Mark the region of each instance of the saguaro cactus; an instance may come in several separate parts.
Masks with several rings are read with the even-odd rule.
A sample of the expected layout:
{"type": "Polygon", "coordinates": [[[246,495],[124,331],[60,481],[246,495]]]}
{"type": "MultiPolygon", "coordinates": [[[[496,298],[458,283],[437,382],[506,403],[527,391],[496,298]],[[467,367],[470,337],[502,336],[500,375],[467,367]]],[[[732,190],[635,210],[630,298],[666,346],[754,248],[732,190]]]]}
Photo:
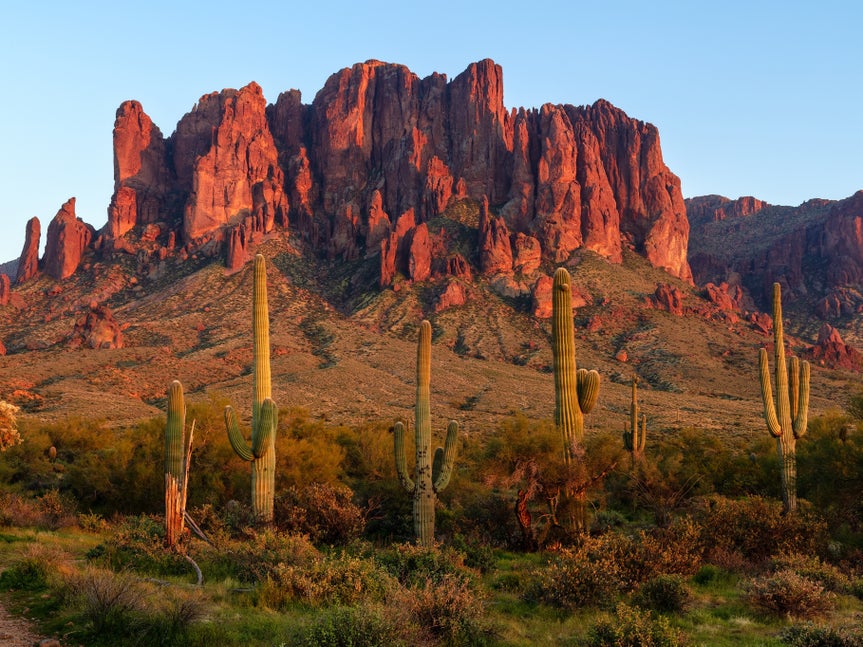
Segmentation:
{"type": "Polygon", "coordinates": [[[185,496],[186,492],[184,456],[186,410],[182,385],[175,379],[168,389],[168,403],[165,433],[165,520],[166,530],[165,545],[174,548],[184,529],[185,496]]]}
{"type": "MultiPolygon", "coordinates": [[[[577,369],[574,339],[574,328],[571,303],[571,280],[567,269],[559,268],[555,273],[553,284],[552,348],[555,389],[555,423],[562,434],[564,463],[569,467],[573,464],[578,446],[584,439],[584,415],[590,412],[597,401],[600,384],[600,376],[596,370],[577,369]]],[[[571,492],[563,492],[562,502],[564,510],[564,522],[570,531],[587,530],[586,508],[583,492],[575,495],[571,492]]]]}
{"type": "Polygon", "coordinates": [[[394,446],[395,464],[400,482],[413,497],[413,517],[415,534],[420,545],[431,546],[434,541],[435,505],[437,495],[448,485],[455,460],[458,423],[452,420],[448,426],[445,448],[438,447],[432,459],[431,452],[430,391],[431,324],[425,320],[421,322],[417,354],[417,384],[415,414],[415,434],[416,456],[415,481],[410,478],[407,471],[403,423],[397,422],[394,428],[394,446]]]}
{"type": "Polygon", "coordinates": [[[779,283],[774,283],[773,296],[774,358],[776,397],[775,405],[772,391],[767,350],[762,348],[759,353],[760,379],[765,418],[769,433],[777,439],[777,449],[780,461],[784,513],[793,513],[797,508],[796,489],[796,440],[806,433],[807,427],[810,374],[809,363],[803,360],[802,365],[796,357],[791,357],[786,371],[781,302],[781,289],[779,283]]]}
{"type": "Polygon", "coordinates": [[[646,415],[642,415],[641,422],[641,428],[639,431],[639,408],[637,398],[637,391],[638,377],[633,377],[632,388],[632,396],[630,410],[630,420],[628,425],[624,423],[623,441],[625,449],[630,452],[634,463],[637,460],[643,455],[646,439],[646,415]]]}
{"type": "Polygon", "coordinates": [[[249,446],[240,430],[232,406],[225,407],[225,420],[229,441],[237,455],[244,460],[251,462],[252,470],[251,482],[253,511],[264,524],[272,521],[275,484],[275,439],[277,423],[277,408],[271,396],[270,350],[265,261],[263,255],[257,254],[254,261],[253,326],[254,379],[252,413],[251,446],[249,446]]]}

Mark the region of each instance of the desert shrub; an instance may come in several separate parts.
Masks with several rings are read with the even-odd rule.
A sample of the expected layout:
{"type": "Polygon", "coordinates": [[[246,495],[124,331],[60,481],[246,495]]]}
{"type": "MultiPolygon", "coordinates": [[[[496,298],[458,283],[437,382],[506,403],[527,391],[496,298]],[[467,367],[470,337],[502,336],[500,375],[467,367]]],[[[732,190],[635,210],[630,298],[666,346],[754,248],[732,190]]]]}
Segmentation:
{"type": "Polygon", "coordinates": [[[725,581],[732,577],[729,571],[715,564],[708,563],[702,565],[692,578],[693,582],[698,585],[703,586],[718,582],[725,581]]]}
{"type": "Polygon", "coordinates": [[[488,633],[481,624],[484,608],[482,595],[467,581],[454,575],[448,574],[436,580],[428,579],[421,585],[401,589],[394,602],[407,612],[412,622],[435,640],[448,644],[465,645],[480,645],[488,643],[488,633]]]}
{"type": "Polygon", "coordinates": [[[848,593],[852,587],[851,579],[834,566],[821,560],[816,556],[809,556],[793,553],[788,555],[779,555],[773,558],[771,565],[772,571],[790,570],[805,578],[818,583],[826,590],[837,593],[848,593]]]}
{"type": "Polygon", "coordinates": [[[292,565],[280,563],[260,586],[257,593],[259,603],[272,609],[282,609],[292,603],[299,603],[312,606],[333,605],[354,605],[364,602],[380,601],[394,583],[389,575],[377,566],[373,561],[343,554],[325,556],[305,565],[292,565]]]}
{"type": "Polygon", "coordinates": [[[824,614],[832,609],[835,597],[832,593],[825,591],[822,585],[798,574],[792,570],[786,569],[773,574],[753,579],[745,586],[745,595],[748,602],[757,609],[765,613],[782,617],[810,618],[824,614]]]}
{"type": "Polygon", "coordinates": [[[35,543],[26,546],[16,560],[0,574],[0,589],[5,590],[19,589],[32,591],[47,588],[53,577],[68,571],[69,555],[54,546],[35,543]]]}
{"type": "Polygon", "coordinates": [[[473,576],[464,563],[464,555],[450,547],[425,547],[411,543],[395,544],[377,554],[377,561],[388,573],[405,586],[423,585],[427,580],[435,582],[451,577],[461,580],[470,580],[473,576]]]}
{"type": "Polygon", "coordinates": [[[161,590],[158,595],[149,596],[149,604],[145,605],[143,612],[135,619],[136,631],[142,636],[142,643],[156,645],[182,645],[187,642],[190,630],[194,624],[205,617],[206,605],[199,591],[186,591],[174,589],[161,590]]]}
{"type": "Polygon", "coordinates": [[[637,606],[649,609],[661,613],[680,613],[684,611],[691,601],[692,593],[682,576],[663,574],[645,582],[640,585],[633,597],[633,601],[637,606]]]}
{"type": "Polygon", "coordinates": [[[164,550],[164,526],[160,519],[145,515],[124,517],[115,524],[111,533],[103,542],[89,551],[87,556],[90,561],[117,571],[129,568],[139,571],[159,575],[171,575],[188,573],[189,569],[188,563],[176,553],[164,550]]]}
{"type": "Polygon", "coordinates": [[[716,553],[732,556],[737,555],[742,566],[762,564],[774,555],[796,552],[805,555],[818,555],[826,553],[828,537],[826,523],[812,509],[801,502],[796,513],[791,515],[783,515],[781,503],[777,501],[768,501],[760,497],[750,497],[740,500],[734,500],[721,497],[713,497],[707,500],[697,516],[697,521],[706,531],[704,540],[709,549],[707,557],[712,562],[716,553]]]}
{"type": "Polygon", "coordinates": [[[627,553],[632,542],[614,533],[597,537],[585,537],[580,546],[560,550],[546,567],[538,570],[533,575],[534,581],[528,588],[526,595],[557,607],[570,610],[587,606],[611,606],[620,591],[629,585],[621,568],[619,556],[627,553]]]}
{"type": "Polygon", "coordinates": [[[0,525],[16,527],[34,527],[53,530],[76,525],[75,503],[68,496],[62,495],[56,490],[49,490],[43,495],[33,498],[13,493],[0,494],[0,525]]]}
{"type": "Polygon", "coordinates": [[[696,573],[702,562],[704,549],[703,539],[704,529],[690,517],[681,517],[666,527],[655,528],[649,531],[639,531],[628,552],[618,554],[617,558],[622,572],[625,573],[625,580],[632,586],[661,574],[676,574],[690,576],[696,573]]]}
{"type": "Polygon", "coordinates": [[[117,573],[104,569],[88,567],[82,571],[76,571],[68,575],[65,580],[65,596],[72,606],[78,608],[86,621],[91,625],[94,634],[114,634],[120,632],[128,632],[129,628],[135,625],[136,614],[144,609],[147,591],[130,573],[117,573]]]}
{"type": "Polygon", "coordinates": [[[245,583],[262,582],[274,576],[281,567],[305,567],[320,559],[321,555],[307,537],[266,529],[259,531],[248,529],[243,538],[228,543],[223,546],[219,557],[221,569],[245,583]]]}
{"type": "Polygon", "coordinates": [[[0,400],[0,452],[6,451],[9,448],[21,443],[22,439],[18,430],[17,414],[21,410],[13,404],[0,400]]]}
{"type": "Polygon", "coordinates": [[[339,544],[346,544],[360,536],[365,525],[365,512],[352,502],[353,492],[345,486],[337,484],[314,483],[301,488],[291,487],[278,495],[275,504],[275,517],[278,527],[282,530],[293,533],[307,535],[314,543],[339,544]]]}
{"type": "Polygon", "coordinates": [[[616,608],[614,618],[598,620],[589,630],[587,644],[591,647],[675,647],[687,644],[686,639],[680,631],[672,627],[666,617],[654,617],[650,611],[644,611],[620,603],[616,608]]]}
{"type": "Polygon", "coordinates": [[[365,605],[356,607],[334,607],[319,614],[312,625],[306,630],[299,642],[305,647],[381,647],[388,646],[397,647],[404,644],[397,626],[380,608],[365,605]]]}
{"type": "Polygon", "coordinates": [[[457,534],[453,536],[451,544],[452,548],[464,555],[464,565],[472,569],[478,570],[480,573],[485,574],[493,570],[496,566],[496,562],[494,552],[490,547],[483,545],[478,542],[468,542],[463,535],[457,534]]]}
{"type": "Polygon", "coordinates": [[[863,647],[863,634],[859,629],[827,627],[808,623],[800,625],[795,625],[785,628],[779,636],[782,643],[791,647],[863,647]]]}

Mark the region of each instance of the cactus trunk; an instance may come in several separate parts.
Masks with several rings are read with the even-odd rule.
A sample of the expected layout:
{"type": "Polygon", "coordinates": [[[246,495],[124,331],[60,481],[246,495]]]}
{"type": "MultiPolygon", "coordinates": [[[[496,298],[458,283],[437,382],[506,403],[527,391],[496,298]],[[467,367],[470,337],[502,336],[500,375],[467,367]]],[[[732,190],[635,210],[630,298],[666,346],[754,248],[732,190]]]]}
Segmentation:
{"type": "Polygon", "coordinates": [[[423,546],[430,546],[434,544],[435,510],[437,494],[447,486],[455,459],[458,425],[454,420],[449,423],[445,448],[439,448],[432,456],[431,447],[430,395],[431,337],[431,325],[427,320],[421,323],[417,351],[417,383],[415,413],[415,479],[411,479],[407,472],[404,437],[404,427],[400,421],[394,426],[394,452],[396,468],[401,483],[413,497],[413,518],[415,535],[419,544],[423,546]]]}
{"type": "MultiPolygon", "coordinates": [[[[559,268],[555,273],[553,284],[552,352],[555,387],[555,422],[562,436],[564,464],[570,468],[574,466],[578,446],[582,443],[584,435],[584,415],[591,411],[598,396],[600,379],[597,371],[577,370],[571,300],[571,280],[567,269],[559,268]]],[[[585,532],[588,528],[586,492],[576,492],[568,485],[561,494],[557,509],[557,517],[569,532],[585,532]]]]}
{"type": "Polygon", "coordinates": [[[225,410],[225,419],[229,440],[235,452],[244,460],[251,462],[251,498],[254,513],[261,522],[268,523],[272,522],[275,485],[275,434],[277,426],[277,408],[271,397],[270,348],[265,259],[259,253],[255,258],[254,269],[253,308],[252,326],[253,330],[254,377],[252,411],[252,429],[251,448],[247,443],[239,428],[233,409],[229,406],[225,410]]]}
{"type": "Polygon", "coordinates": [[[182,384],[176,380],[169,386],[167,420],[165,435],[165,518],[166,529],[165,545],[172,548],[176,545],[184,530],[185,490],[184,478],[185,474],[183,461],[184,449],[185,405],[182,384]]]}
{"type": "Polygon", "coordinates": [[[633,466],[643,457],[643,453],[646,442],[646,416],[641,416],[641,427],[639,430],[639,407],[637,399],[637,390],[638,378],[634,376],[632,384],[632,396],[630,410],[630,420],[628,426],[625,424],[623,436],[624,446],[630,454],[633,466]]]}
{"type": "Polygon", "coordinates": [[[776,438],[782,488],[783,509],[786,514],[795,512],[797,506],[796,485],[796,441],[807,432],[810,371],[808,362],[801,362],[795,357],[791,357],[786,368],[781,301],[781,289],[779,283],[774,283],[773,290],[774,361],[776,397],[775,404],[772,391],[767,350],[762,348],[759,353],[759,370],[765,420],[770,434],[776,438]]]}

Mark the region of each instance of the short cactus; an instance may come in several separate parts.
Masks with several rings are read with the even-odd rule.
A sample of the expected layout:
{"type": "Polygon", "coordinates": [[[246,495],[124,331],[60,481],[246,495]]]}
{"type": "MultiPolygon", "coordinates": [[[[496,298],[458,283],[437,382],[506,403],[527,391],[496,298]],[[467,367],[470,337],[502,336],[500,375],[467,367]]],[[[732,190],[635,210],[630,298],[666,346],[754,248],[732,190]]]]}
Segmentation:
{"type": "Polygon", "coordinates": [[[639,408],[637,398],[637,391],[638,377],[634,377],[632,384],[632,396],[630,410],[630,422],[624,424],[623,440],[625,449],[630,453],[634,462],[643,456],[646,439],[646,415],[642,415],[641,420],[641,427],[639,431],[639,408]]]}
{"type": "Polygon", "coordinates": [[[185,429],[185,420],[186,412],[183,389],[180,381],[174,380],[169,387],[168,396],[167,421],[165,431],[165,519],[166,529],[165,544],[169,547],[175,547],[184,530],[185,495],[186,491],[184,457],[185,429]]]}
{"type": "Polygon", "coordinates": [[[415,534],[419,545],[431,546],[434,542],[435,509],[436,495],[448,485],[454,463],[458,430],[458,423],[452,420],[448,426],[445,448],[438,447],[432,459],[431,452],[430,389],[431,324],[424,320],[420,327],[417,355],[417,385],[415,415],[416,460],[415,481],[410,478],[407,470],[403,423],[397,422],[394,428],[394,446],[395,464],[400,482],[413,497],[413,514],[415,534]]]}
{"type": "Polygon", "coordinates": [[[229,441],[235,452],[241,459],[252,462],[252,510],[261,522],[268,523],[272,522],[275,485],[275,439],[277,424],[277,408],[271,397],[269,327],[265,259],[259,254],[255,256],[254,269],[253,315],[254,355],[254,376],[251,437],[250,447],[241,432],[233,409],[229,405],[225,409],[225,420],[229,441]]]}
{"type": "Polygon", "coordinates": [[[797,508],[796,487],[796,441],[807,432],[810,374],[809,362],[803,361],[801,365],[797,357],[791,357],[786,371],[781,300],[781,289],[779,283],[773,283],[773,298],[774,360],[776,393],[777,401],[775,405],[772,391],[767,350],[762,348],[759,353],[759,370],[765,420],[770,434],[777,439],[777,449],[780,461],[784,513],[793,513],[797,508]]]}
{"type": "MultiPolygon", "coordinates": [[[[564,464],[570,467],[574,462],[577,448],[584,439],[584,415],[590,412],[597,401],[600,384],[600,376],[596,370],[577,369],[574,339],[574,330],[571,301],[571,278],[566,268],[558,268],[554,275],[553,288],[552,350],[555,387],[555,423],[562,434],[564,464]]],[[[587,529],[587,517],[586,504],[582,494],[564,493],[563,501],[565,514],[564,524],[572,531],[583,531],[587,529]]]]}

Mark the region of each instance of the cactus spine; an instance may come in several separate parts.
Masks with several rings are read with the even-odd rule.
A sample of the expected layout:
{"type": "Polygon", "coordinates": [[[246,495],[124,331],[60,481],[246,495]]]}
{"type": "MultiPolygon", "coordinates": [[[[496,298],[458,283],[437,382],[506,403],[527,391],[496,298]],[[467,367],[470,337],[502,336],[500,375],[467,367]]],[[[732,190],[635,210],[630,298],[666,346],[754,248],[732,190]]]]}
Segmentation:
{"type": "Polygon", "coordinates": [[[165,546],[174,547],[183,533],[184,527],[185,495],[186,491],[184,457],[185,429],[185,420],[186,412],[183,389],[180,381],[174,380],[168,389],[168,403],[165,433],[165,518],[166,529],[165,546]]]}
{"type": "MultiPolygon", "coordinates": [[[[558,268],[554,275],[553,290],[552,346],[555,389],[555,423],[562,434],[564,463],[568,467],[573,465],[578,445],[584,440],[584,415],[590,412],[597,401],[600,384],[600,376],[596,370],[577,369],[574,339],[574,328],[571,303],[571,278],[566,268],[558,268]]],[[[563,505],[565,516],[564,522],[570,531],[587,530],[587,512],[583,492],[576,495],[565,491],[562,503],[569,501],[569,505],[563,505]]]]}
{"type": "Polygon", "coordinates": [[[633,377],[632,388],[632,396],[630,410],[630,420],[629,424],[624,424],[623,440],[625,449],[629,451],[634,462],[643,456],[646,439],[646,415],[642,415],[641,422],[641,428],[639,431],[639,408],[637,400],[637,391],[638,377],[633,377]]]}
{"type": "Polygon", "coordinates": [[[253,510],[258,518],[265,523],[272,522],[275,484],[275,439],[277,423],[277,408],[271,397],[270,351],[265,259],[259,254],[255,256],[254,269],[253,316],[254,352],[254,378],[252,412],[251,446],[248,445],[240,429],[233,409],[229,405],[225,409],[225,420],[229,441],[235,452],[242,459],[250,462],[252,467],[251,485],[253,510]]]}
{"type": "Polygon", "coordinates": [[[435,507],[436,495],[448,485],[455,460],[458,423],[452,420],[448,426],[445,448],[438,447],[432,459],[431,452],[430,391],[431,326],[429,321],[421,322],[417,353],[417,384],[415,414],[415,434],[416,456],[415,481],[410,478],[407,468],[403,424],[398,421],[394,428],[394,452],[396,468],[400,482],[413,497],[413,515],[415,535],[419,544],[423,546],[431,546],[434,542],[435,507]]]}
{"type": "Polygon", "coordinates": [[[810,374],[809,363],[803,360],[802,366],[797,357],[791,357],[786,371],[781,302],[781,291],[779,283],[773,284],[774,364],[775,372],[776,404],[772,394],[767,349],[761,348],[759,354],[760,379],[765,419],[770,434],[777,439],[777,450],[780,461],[784,513],[793,513],[797,508],[796,489],[796,440],[806,433],[807,427],[810,374]]]}

